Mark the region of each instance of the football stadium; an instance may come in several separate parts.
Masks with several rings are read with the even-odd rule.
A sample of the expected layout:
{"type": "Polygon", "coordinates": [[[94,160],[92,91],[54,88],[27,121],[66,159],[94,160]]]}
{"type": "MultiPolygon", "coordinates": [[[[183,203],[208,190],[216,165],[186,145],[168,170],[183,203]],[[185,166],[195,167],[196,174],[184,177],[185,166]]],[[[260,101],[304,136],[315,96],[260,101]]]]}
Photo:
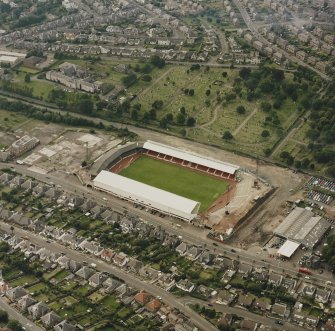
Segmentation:
{"type": "Polygon", "coordinates": [[[227,196],[236,183],[236,177],[239,167],[228,163],[201,156],[194,153],[151,141],[147,141],[143,144],[138,143],[122,148],[111,155],[103,164],[103,170],[99,171],[93,182],[94,188],[110,193],[118,197],[146,207],[151,210],[189,221],[213,208],[224,201],[228,203],[227,196]]]}

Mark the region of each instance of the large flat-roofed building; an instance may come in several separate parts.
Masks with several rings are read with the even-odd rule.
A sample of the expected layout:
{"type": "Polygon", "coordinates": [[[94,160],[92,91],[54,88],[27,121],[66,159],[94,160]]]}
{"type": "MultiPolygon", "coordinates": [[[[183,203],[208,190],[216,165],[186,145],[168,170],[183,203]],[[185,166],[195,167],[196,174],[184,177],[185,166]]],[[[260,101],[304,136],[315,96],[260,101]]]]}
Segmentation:
{"type": "Polygon", "coordinates": [[[129,201],[145,206],[150,209],[185,220],[190,221],[196,217],[199,211],[200,203],[177,195],[131,179],[116,174],[108,171],[102,170],[93,181],[94,187],[96,189],[110,193],[116,196],[129,201]]]}
{"type": "Polygon", "coordinates": [[[32,149],[40,143],[40,141],[35,137],[31,137],[27,135],[26,135],[24,136],[23,136],[12,144],[9,150],[11,155],[15,157],[22,155],[32,149]]]}
{"type": "Polygon", "coordinates": [[[326,234],[330,228],[330,223],[326,220],[320,216],[315,216],[313,212],[310,210],[298,207],[296,207],[283,221],[274,231],[274,234],[282,238],[301,244],[307,248],[312,249],[322,238],[326,234]]]}

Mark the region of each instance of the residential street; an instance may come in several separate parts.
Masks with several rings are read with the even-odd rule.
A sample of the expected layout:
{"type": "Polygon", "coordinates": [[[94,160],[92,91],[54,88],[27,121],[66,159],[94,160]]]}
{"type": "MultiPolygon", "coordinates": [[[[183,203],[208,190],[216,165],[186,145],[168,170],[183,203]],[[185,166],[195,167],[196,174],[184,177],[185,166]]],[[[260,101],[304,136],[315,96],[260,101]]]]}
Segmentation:
{"type": "Polygon", "coordinates": [[[10,318],[16,320],[21,323],[22,327],[23,325],[27,331],[41,331],[45,330],[41,328],[25,317],[19,312],[14,308],[7,303],[1,296],[0,299],[0,309],[7,311],[10,318]]]}
{"type": "MultiPolygon", "coordinates": [[[[146,281],[142,281],[130,273],[128,273],[112,265],[105,263],[98,258],[94,258],[74,250],[69,249],[55,242],[47,243],[45,239],[31,232],[15,227],[14,233],[18,236],[23,236],[28,238],[33,243],[42,247],[46,247],[53,252],[66,254],[71,259],[78,261],[86,261],[88,264],[95,263],[98,270],[108,272],[117,277],[125,281],[127,284],[140,290],[144,290],[155,296],[160,296],[164,302],[170,306],[178,309],[192,320],[192,322],[202,330],[211,331],[216,331],[217,328],[188,307],[184,305],[172,294],[146,281]]],[[[9,233],[11,232],[10,225],[0,221],[0,228],[9,233]]]]}
{"type": "MultiPolygon", "coordinates": [[[[273,327],[278,330],[282,330],[283,329],[287,331],[304,331],[307,329],[285,322],[283,326],[279,325],[275,323],[276,319],[252,313],[245,309],[242,309],[214,303],[213,307],[216,311],[224,313],[235,314],[242,317],[246,319],[250,319],[258,323],[261,323],[273,327]]],[[[202,300],[190,297],[184,297],[180,300],[186,305],[199,303],[197,304],[204,305],[204,303],[202,300]]],[[[207,307],[210,308],[212,307],[207,307]]]]}

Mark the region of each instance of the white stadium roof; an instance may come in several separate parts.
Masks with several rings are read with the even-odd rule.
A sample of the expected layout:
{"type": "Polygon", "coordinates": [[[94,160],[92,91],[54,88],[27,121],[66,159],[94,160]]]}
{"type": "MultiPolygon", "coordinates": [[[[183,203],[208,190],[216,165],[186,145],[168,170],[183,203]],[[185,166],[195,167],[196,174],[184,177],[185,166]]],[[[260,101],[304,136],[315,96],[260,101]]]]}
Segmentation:
{"type": "Polygon", "coordinates": [[[166,214],[169,214],[183,219],[190,220],[194,219],[197,215],[201,203],[177,195],[154,187],[113,173],[108,171],[102,170],[94,180],[94,187],[101,190],[106,191],[120,197],[162,212],[166,214]]]}
{"type": "Polygon", "coordinates": [[[289,258],[293,255],[295,251],[299,248],[300,244],[289,240],[286,240],[285,242],[280,248],[277,253],[282,256],[289,258]]]}
{"type": "Polygon", "coordinates": [[[225,172],[233,175],[239,168],[238,166],[221,161],[216,160],[206,157],[204,157],[188,151],[183,151],[179,149],[162,144],[151,141],[148,141],[143,144],[143,146],[145,149],[154,151],[160,153],[175,157],[190,162],[211,168],[225,172]]]}

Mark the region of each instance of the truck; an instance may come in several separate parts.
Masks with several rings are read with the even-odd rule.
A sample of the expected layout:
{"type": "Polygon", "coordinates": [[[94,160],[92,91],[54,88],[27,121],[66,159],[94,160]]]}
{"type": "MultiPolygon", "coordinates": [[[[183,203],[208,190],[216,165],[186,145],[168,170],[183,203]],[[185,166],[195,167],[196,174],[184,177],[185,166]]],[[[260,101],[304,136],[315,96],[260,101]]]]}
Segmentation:
{"type": "Polygon", "coordinates": [[[301,273],[303,273],[307,275],[311,275],[312,274],[311,270],[310,270],[306,268],[302,268],[302,267],[297,270],[301,273]]]}

